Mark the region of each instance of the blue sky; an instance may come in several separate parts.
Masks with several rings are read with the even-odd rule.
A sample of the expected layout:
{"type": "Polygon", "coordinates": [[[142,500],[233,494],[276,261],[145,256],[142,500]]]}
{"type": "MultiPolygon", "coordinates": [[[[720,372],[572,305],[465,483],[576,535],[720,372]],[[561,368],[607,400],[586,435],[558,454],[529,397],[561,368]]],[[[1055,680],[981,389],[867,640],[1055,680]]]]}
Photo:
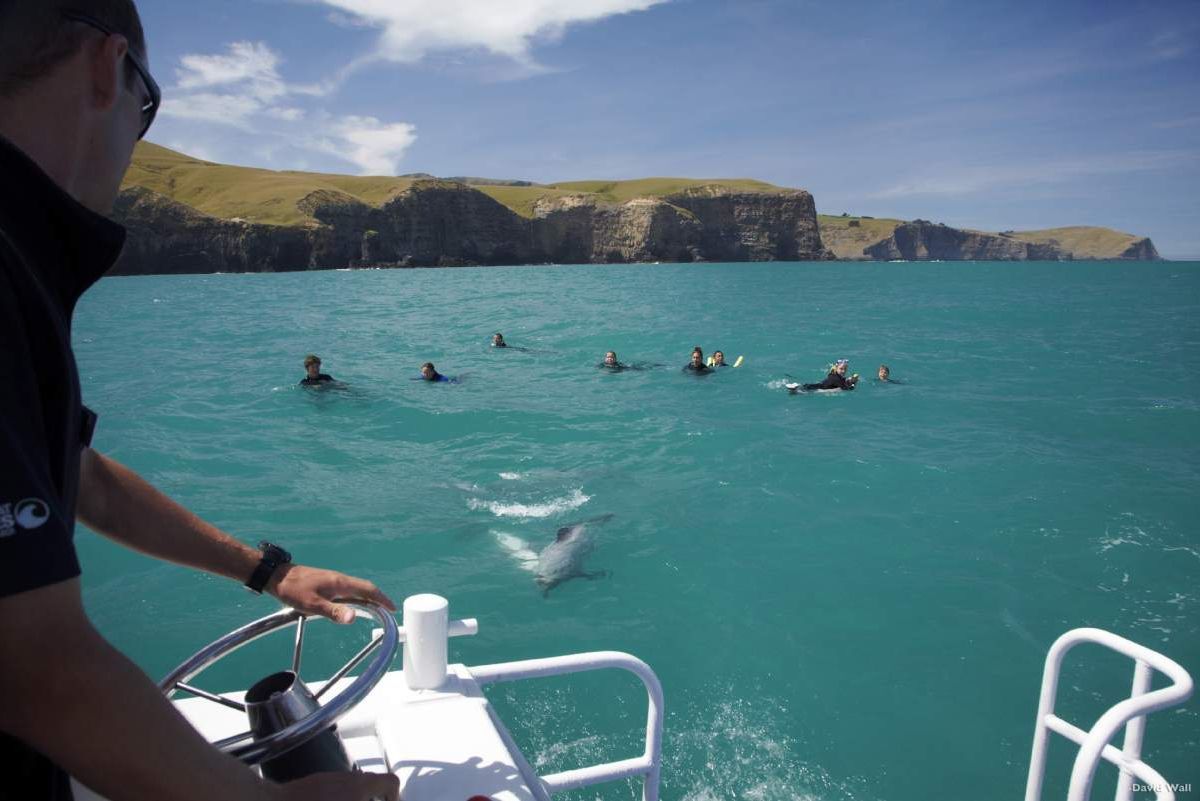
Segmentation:
{"type": "Polygon", "coordinates": [[[551,181],[655,176],[751,177],[812,191],[820,212],[920,218],[994,231],[1092,223],[1152,237],[1165,257],[1200,258],[1200,2],[868,2],[819,3],[800,0],[193,0],[140,0],[154,73],[164,88],[165,105],[149,139],[205,159],[273,168],[372,174],[428,173],[551,181]]]}

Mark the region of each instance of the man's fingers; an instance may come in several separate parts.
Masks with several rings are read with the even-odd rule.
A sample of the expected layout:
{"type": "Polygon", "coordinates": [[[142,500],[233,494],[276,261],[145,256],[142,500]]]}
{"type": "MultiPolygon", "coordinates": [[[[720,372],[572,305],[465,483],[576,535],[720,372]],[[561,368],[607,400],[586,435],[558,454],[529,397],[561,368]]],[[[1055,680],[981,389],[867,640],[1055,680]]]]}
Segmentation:
{"type": "Polygon", "coordinates": [[[370,601],[381,605],[393,612],[397,609],[396,604],[371,581],[344,575],[338,596],[348,600],[353,599],[370,601]]]}
{"type": "Polygon", "coordinates": [[[351,607],[328,601],[319,601],[313,605],[313,609],[316,613],[326,617],[336,623],[344,625],[353,622],[355,615],[351,607]]]}

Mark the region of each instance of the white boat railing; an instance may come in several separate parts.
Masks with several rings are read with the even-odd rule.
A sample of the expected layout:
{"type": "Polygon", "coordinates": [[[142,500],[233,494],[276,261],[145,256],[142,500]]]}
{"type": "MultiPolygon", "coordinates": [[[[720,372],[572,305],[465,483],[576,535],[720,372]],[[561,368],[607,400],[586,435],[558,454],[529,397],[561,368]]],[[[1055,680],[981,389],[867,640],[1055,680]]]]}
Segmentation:
{"type": "Polygon", "coordinates": [[[1102,758],[1120,769],[1115,800],[1132,801],[1135,779],[1154,792],[1158,801],[1175,801],[1174,787],[1140,758],[1147,714],[1182,703],[1192,695],[1193,685],[1190,675],[1178,664],[1165,656],[1120,636],[1095,628],[1080,628],[1069,631],[1058,638],[1049,650],[1045,664],[1028,777],[1025,801],[1040,801],[1050,732],[1056,732],[1080,746],[1070,777],[1067,801],[1088,801],[1096,771],[1102,758]],[[1087,732],[1054,714],[1060,672],[1065,655],[1082,642],[1102,645],[1135,661],[1134,677],[1130,697],[1107,710],[1087,732]],[[1171,686],[1150,691],[1154,669],[1171,679],[1171,686]],[[1123,746],[1120,750],[1109,744],[1122,727],[1126,727],[1123,746]]]}
{"type": "MultiPolygon", "coordinates": [[[[643,683],[649,696],[644,750],[642,756],[538,777],[526,761],[521,767],[540,784],[529,789],[545,800],[553,793],[643,775],[643,801],[658,801],[664,704],[661,684],[651,668],[644,662],[629,654],[613,651],[601,651],[470,667],[466,668],[478,685],[554,676],[605,669],[619,669],[634,673],[643,683]]],[[[398,634],[404,645],[404,675],[407,686],[414,690],[436,690],[447,680],[447,638],[451,636],[469,636],[478,632],[476,620],[450,621],[448,615],[448,602],[440,596],[426,594],[407,597],[403,606],[403,625],[398,634]]],[[[501,721],[493,715],[494,723],[511,753],[524,763],[520,750],[501,721]]]]}
{"type": "Polygon", "coordinates": [[[553,676],[604,669],[621,669],[632,673],[642,680],[647,692],[648,708],[644,751],[640,757],[595,765],[538,777],[545,795],[635,776],[643,776],[643,801],[657,801],[659,789],[663,719],[663,698],[661,684],[652,670],[646,663],[629,654],[612,651],[602,651],[471,667],[467,669],[480,685],[553,676]]]}

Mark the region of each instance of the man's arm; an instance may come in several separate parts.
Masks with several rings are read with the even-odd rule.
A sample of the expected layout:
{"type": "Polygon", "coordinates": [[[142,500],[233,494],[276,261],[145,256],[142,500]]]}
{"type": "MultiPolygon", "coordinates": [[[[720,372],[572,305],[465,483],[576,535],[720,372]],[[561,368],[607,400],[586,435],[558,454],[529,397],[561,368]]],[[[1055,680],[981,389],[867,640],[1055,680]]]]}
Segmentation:
{"type": "Polygon", "coordinates": [[[239,762],[213,748],[177,713],[152,682],[93,629],[82,608],[77,578],[0,599],[0,717],[0,729],[32,745],[98,793],[122,801],[214,801],[315,801],[322,799],[365,801],[376,796],[396,801],[398,784],[394,777],[373,774],[318,776],[281,786],[263,780],[239,762]]]}
{"type": "MultiPolygon", "coordinates": [[[[262,557],[259,551],[244,544],[180,506],[123,465],[86,447],[81,457],[77,518],[91,529],[140,552],[162,559],[246,582],[262,557]]],[[[331,571],[297,565],[285,565],[277,569],[265,589],[284,603],[305,612],[321,614],[342,624],[353,621],[353,611],[335,601],[374,601],[395,612],[395,604],[371,582],[331,571]]]]}

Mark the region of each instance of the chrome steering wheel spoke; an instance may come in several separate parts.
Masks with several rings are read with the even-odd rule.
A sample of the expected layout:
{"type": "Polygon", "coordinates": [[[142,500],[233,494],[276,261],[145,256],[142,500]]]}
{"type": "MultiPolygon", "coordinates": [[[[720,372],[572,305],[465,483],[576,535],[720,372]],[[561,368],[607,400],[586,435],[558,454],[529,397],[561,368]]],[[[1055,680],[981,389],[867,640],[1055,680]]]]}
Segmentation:
{"type": "MultiPolygon", "coordinates": [[[[217,741],[213,745],[250,765],[257,765],[297,747],[331,726],[363,700],[385,675],[393,660],[399,643],[398,628],[393,614],[377,604],[351,604],[357,619],[370,619],[382,631],[345,664],[316,694],[318,698],[374,652],[378,651],[358,676],[310,715],[268,736],[255,740],[249,731],[217,741]]],[[[185,692],[232,709],[245,712],[245,705],[188,684],[191,679],[218,661],[253,641],[295,622],[296,626],[291,668],[298,676],[305,636],[307,616],[293,609],[284,609],[239,628],[219,638],[193,654],[159,683],[159,688],[169,699],[177,692],[185,692]]]]}

